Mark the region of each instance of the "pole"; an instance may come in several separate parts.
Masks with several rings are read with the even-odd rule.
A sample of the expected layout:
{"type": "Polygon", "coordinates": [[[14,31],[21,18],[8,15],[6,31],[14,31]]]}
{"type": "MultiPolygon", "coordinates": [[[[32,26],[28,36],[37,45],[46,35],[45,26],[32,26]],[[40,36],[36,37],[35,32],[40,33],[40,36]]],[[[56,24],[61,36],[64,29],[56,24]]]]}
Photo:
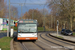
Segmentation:
{"type": "Polygon", "coordinates": [[[7,26],[7,37],[9,37],[9,26],[7,26]]]}
{"type": "Polygon", "coordinates": [[[52,27],[52,14],[51,16],[51,29],[52,27]]]}
{"type": "Polygon", "coordinates": [[[58,35],[58,24],[57,26],[57,37],[58,35]]]}
{"type": "Polygon", "coordinates": [[[21,4],[21,18],[22,16],[22,2],[21,4]]]}
{"type": "Polygon", "coordinates": [[[44,23],[44,32],[45,30],[45,15],[44,8],[46,4],[45,4],[43,8],[44,20],[43,25],[44,23]]]}
{"type": "Polygon", "coordinates": [[[44,15],[44,32],[45,30],[45,13],[44,15]]]}
{"type": "Polygon", "coordinates": [[[49,30],[50,28],[50,20],[49,22],[49,30]]]}
{"type": "Polygon", "coordinates": [[[9,25],[8,28],[9,28],[7,33],[7,37],[10,37],[10,0],[9,1],[9,22],[8,20],[9,25]]]}
{"type": "Polygon", "coordinates": [[[54,18],[54,32],[55,30],[55,16],[54,18]]]}
{"type": "Polygon", "coordinates": [[[58,35],[58,29],[59,21],[57,19],[57,37],[58,35]]]}

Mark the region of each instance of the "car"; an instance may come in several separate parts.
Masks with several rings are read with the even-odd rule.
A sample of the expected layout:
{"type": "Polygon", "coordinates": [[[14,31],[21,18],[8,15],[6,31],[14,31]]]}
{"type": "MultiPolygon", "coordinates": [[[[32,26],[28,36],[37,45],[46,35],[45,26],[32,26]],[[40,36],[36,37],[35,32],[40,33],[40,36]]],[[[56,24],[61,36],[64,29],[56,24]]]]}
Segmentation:
{"type": "Polygon", "coordinates": [[[67,29],[66,31],[66,29],[62,29],[61,33],[65,35],[73,35],[72,31],[67,29]]]}
{"type": "Polygon", "coordinates": [[[75,29],[73,29],[73,32],[75,32],[75,29]]]}
{"type": "Polygon", "coordinates": [[[62,35],[66,29],[62,29],[61,32],[62,35]]]}

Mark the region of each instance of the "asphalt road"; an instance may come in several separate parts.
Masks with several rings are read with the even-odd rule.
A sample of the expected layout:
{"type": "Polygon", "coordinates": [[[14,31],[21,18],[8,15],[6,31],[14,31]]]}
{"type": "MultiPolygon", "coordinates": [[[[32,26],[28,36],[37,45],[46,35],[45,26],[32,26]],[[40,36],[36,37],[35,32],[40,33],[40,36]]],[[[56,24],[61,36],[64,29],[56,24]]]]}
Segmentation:
{"type": "Polygon", "coordinates": [[[7,34],[5,33],[0,33],[0,38],[7,36],[7,34]]]}
{"type": "MultiPolygon", "coordinates": [[[[5,32],[0,32],[0,38],[8,36],[7,35],[7,33],[5,32]]],[[[16,36],[16,32],[14,32],[14,38],[16,36]]]]}

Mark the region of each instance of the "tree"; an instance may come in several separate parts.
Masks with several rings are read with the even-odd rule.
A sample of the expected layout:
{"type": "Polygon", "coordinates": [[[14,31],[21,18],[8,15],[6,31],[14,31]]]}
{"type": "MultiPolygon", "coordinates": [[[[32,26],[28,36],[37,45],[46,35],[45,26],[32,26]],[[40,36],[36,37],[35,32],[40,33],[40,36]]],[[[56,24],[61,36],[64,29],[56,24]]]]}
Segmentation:
{"type": "Polygon", "coordinates": [[[5,3],[4,0],[0,0],[0,17],[2,18],[6,17],[7,11],[6,1],[5,3]]]}
{"type": "Polygon", "coordinates": [[[43,14],[48,15],[48,10],[46,9],[41,9],[40,11],[43,15],[45,15],[43,14]]]}
{"type": "Polygon", "coordinates": [[[53,12],[55,14],[55,16],[58,16],[58,19],[64,19],[60,21],[66,21],[67,20],[69,22],[70,21],[71,30],[72,30],[72,22],[73,20],[72,21],[73,17],[75,17],[75,0],[47,0],[48,2],[50,4],[48,5],[50,9],[52,9],[51,12],[53,12]],[[65,19],[65,20],[64,20],[65,19]]]}
{"type": "Polygon", "coordinates": [[[26,19],[32,19],[32,13],[33,15],[33,19],[36,19],[38,22],[40,27],[44,26],[43,25],[43,17],[42,19],[43,15],[39,12],[41,11],[34,9],[32,10],[31,8],[28,12],[24,12],[26,13],[21,17],[19,18],[26,19]]]}
{"type": "Polygon", "coordinates": [[[16,7],[12,6],[11,7],[11,19],[16,20],[18,19],[18,11],[16,7]]]}

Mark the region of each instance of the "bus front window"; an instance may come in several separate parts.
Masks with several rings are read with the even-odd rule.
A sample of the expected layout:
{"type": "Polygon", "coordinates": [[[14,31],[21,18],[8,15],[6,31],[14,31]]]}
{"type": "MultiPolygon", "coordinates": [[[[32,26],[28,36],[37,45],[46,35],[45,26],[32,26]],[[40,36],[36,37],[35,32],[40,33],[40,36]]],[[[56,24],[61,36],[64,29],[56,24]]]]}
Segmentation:
{"type": "Polygon", "coordinates": [[[23,23],[19,23],[18,26],[18,32],[22,33],[21,32],[23,33],[24,32],[37,32],[37,24],[29,24],[23,23]]]}

